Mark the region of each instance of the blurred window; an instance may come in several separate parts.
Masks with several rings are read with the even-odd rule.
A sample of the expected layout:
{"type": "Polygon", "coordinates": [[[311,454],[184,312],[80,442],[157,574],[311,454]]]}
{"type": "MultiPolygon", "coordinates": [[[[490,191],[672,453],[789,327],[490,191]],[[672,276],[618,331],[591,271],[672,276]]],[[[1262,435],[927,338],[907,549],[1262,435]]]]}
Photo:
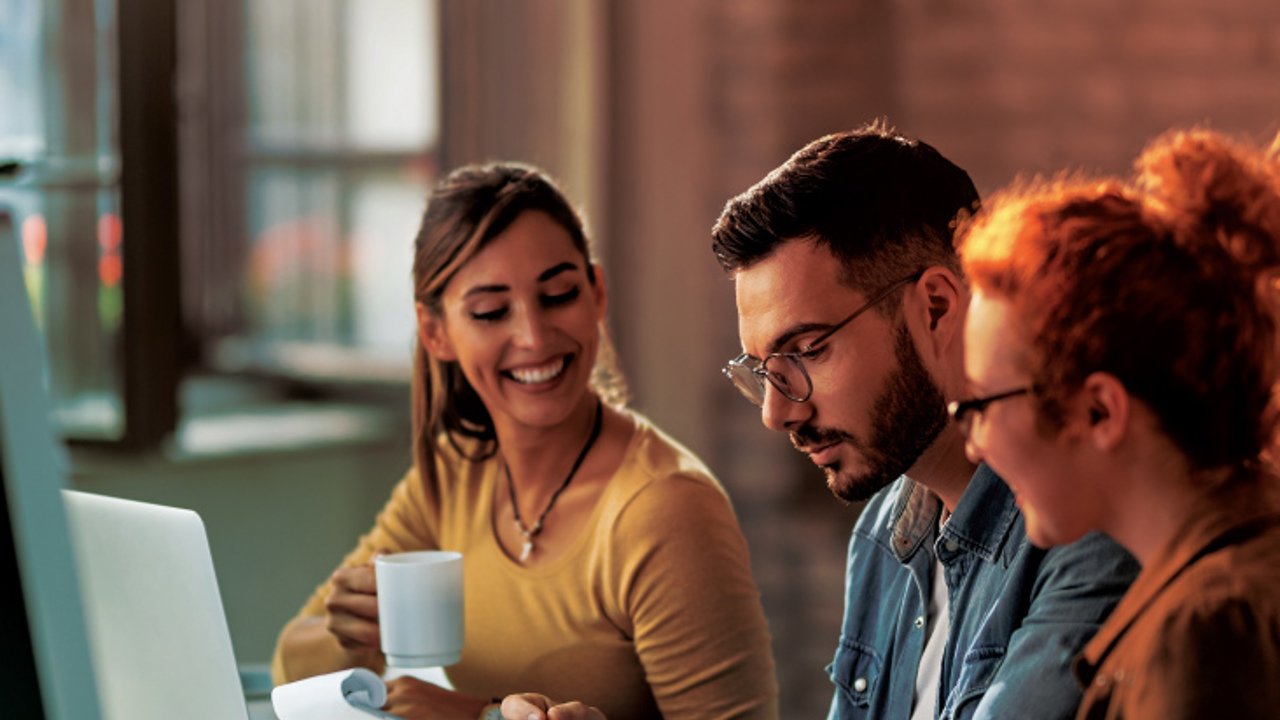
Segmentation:
{"type": "Polygon", "coordinates": [[[31,0],[0,0],[0,173],[0,206],[12,213],[25,262],[25,278],[36,322],[46,343],[54,417],[70,436],[109,440],[120,439],[125,431],[120,344],[123,312],[123,276],[118,149],[116,132],[115,17],[111,3],[84,3],[74,8],[31,0]]]}
{"type": "Polygon", "coordinates": [[[146,424],[143,445],[174,432],[180,395],[184,414],[201,412],[202,397],[225,403],[235,392],[205,392],[177,386],[217,374],[290,379],[408,381],[414,323],[411,284],[412,241],[427,189],[435,177],[440,138],[438,9],[435,0],[136,0],[0,0],[0,206],[11,211],[23,246],[27,287],[47,349],[56,420],[71,439],[121,441],[146,424]],[[148,37],[148,43],[120,41],[125,34],[148,37]],[[160,190],[171,177],[172,200],[160,190]]]}
{"type": "Polygon", "coordinates": [[[243,223],[248,241],[240,275],[244,321],[218,340],[211,359],[221,367],[255,366],[294,373],[342,376],[384,373],[407,380],[414,324],[411,281],[412,243],[428,187],[434,176],[439,129],[436,13],[434,3],[418,0],[249,0],[245,6],[246,103],[243,223]]]}

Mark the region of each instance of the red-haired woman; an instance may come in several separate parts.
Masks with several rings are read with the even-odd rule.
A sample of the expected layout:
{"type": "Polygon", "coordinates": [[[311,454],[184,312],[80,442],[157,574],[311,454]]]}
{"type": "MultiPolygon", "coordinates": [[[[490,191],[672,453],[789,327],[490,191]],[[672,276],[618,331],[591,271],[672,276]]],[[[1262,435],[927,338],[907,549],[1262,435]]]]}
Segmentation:
{"type": "Polygon", "coordinates": [[[1079,718],[1263,718],[1280,713],[1280,505],[1270,452],[1276,438],[1277,312],[1280,308],[1280,168],[1274,156],[1246,142],[1201,130],[1166,134],[1142,153],[1135,183],[1048,181],[1001,194],[962,235],[963,266],[975,289],[966,327],[966,370],[974,398],[952,404],[952,416],[967,429],[969,454],[992,465],[1016,492],[1032,541],[1043,546],[1067,543],[1096,528],[1110,534],[1142,562],[1143,573],[1076,663],[1077,675],[1086,688],[1079,718]]]}

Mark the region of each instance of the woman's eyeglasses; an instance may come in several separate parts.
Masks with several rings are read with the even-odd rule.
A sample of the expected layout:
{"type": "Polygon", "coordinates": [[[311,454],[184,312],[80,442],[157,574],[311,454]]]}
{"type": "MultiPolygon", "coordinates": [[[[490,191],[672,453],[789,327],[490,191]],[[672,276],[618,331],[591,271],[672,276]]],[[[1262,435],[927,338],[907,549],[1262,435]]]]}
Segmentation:
{"type": "Polygon", "coordinates": [[[957,426],[964,437],[969,438],[975,416],[983,415],[988,406],[995,402],[1031,393],[1032,387],[1026,387],[986,396],[955,401],[948,404],[948,413],[950,418],[957,426]]]}

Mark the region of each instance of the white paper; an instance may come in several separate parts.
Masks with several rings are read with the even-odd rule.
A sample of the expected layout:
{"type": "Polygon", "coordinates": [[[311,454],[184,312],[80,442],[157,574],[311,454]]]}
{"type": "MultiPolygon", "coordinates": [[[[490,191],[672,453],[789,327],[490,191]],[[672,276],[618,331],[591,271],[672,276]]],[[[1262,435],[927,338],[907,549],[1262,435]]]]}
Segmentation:
{"type": "Polygon", "coordinates": [[[386,686],[376,674],[364,668],[356,668],[313,677],[276,687],[272,692],[273,709],[279,720],[367,720],[371,717],[389,719],[397,717],[379,710],[386,702],[386,686]]]}

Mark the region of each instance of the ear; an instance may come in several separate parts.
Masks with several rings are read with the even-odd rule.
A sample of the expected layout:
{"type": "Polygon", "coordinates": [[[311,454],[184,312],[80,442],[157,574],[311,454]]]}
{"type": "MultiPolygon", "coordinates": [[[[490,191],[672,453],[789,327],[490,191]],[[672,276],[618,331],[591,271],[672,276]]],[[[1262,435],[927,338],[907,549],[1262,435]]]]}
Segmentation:
{"type": "Polygon", "coordinates": [[[1121,381],[1110,373],[1096,372],[1087,377],[1079,397],[1079,405],[1073,413],[1076,418],[1087,425],[1086,435],[1097,450],[1110,451],[1118,447],[1128,434],[1132,408],[1129,393],[1121,381]]]}
{"type": "Polygon", "coordinates": [[[605,278],[604,274],[598,264],[591,265],[591,271],[594,282],[591,288],[596,297],[597,311],[597,321],[602,323],[606,315],[608,295],[605,278]]]}
{"type": "Polygon", "coordinates": [[[964,320],[964,309],[968,301],[967,289],[951,270],[938,266],[933,266],[924,271],[921,277],[908,291],[908,297],[904,302],[904,311],[922,327],[928,338],[929,348],[934,357],[943,357],[962,340],[964,320]]]}
{"type": "Polygon", "coordinates": [[[444,319],[429,308],[421,301],[415,303],[417,326],[419,340],[427,352],[434,358],[444,361],[452,361],[457,359],[456,353],[447,332],[444,319]]]}

